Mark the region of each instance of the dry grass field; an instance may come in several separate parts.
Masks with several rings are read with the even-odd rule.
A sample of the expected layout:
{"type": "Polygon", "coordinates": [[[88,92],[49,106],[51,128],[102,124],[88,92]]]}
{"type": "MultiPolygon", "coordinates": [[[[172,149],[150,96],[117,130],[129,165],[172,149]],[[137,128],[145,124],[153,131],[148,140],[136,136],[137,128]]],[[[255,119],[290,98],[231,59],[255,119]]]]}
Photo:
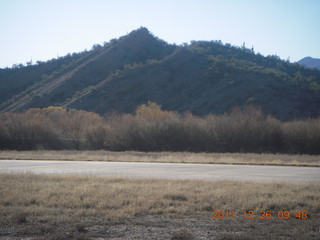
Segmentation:
{"type": "Polygon", "coordinates": [[[38,150],[36,151],[0,151],[0,159],[29,160],[55,160],[84,161],[99,161],[132,162],[155,162],[188,163],[198,163],[221,164],[235,164],[268,165],[291,166],[311,166],[320,167],[320,159],[319,155],[299,155],[277,154],[266,154],[244,153],[201,153],[179,152],[139,152],[129,151],[125,152],[97,151],[79,151],[65,150],[61,151],[45,150],[38,150]]]}
{"type": "Polygon", "coordinates": [[[320,233],[320,184],[256,183],[250,182],[177,180],[135,179],[106,177],[18,174],[0,174],[0,239],[50,239],[54,240],[69,239],[170,239],[174,240],[209,239],[319,239],[320,233]],[[228,218],[218,219],[211,219],[214,215],[213,211],[235,211],[228,218]],[[278,219],[278,211],[289,211],[291,216],[287,219],[278,219]],[[269,210],[271,215],[265,216],[260,212],[269,210]],[[300,211],[307,211],[307,214],[296,215],[300,211]],[[254,211],[253,220],[249,211],[254,211]],[[245,216],[243,211],[248,212],[245,216]]]}

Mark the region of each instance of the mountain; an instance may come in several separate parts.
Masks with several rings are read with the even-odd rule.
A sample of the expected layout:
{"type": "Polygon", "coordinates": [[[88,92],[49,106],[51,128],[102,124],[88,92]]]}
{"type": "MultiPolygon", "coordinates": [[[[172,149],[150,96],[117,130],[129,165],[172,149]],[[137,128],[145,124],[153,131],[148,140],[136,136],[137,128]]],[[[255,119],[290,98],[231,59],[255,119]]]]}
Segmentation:
{"type": "Polygon", "coordinates": [[[32,107],[42,107],[50,105],[61,105],[76,97],[82,92],[100,83],[110,75],[120,70],[127,64],[132,64],[138,62],[144,62],[150,59],[161,59],[172,52],[176,48],[152,36],[146,28],[142,28],[132,32],[128,35],[111,41],[103,46],[95,45],[91,51],[72,56],[68,55],[67,57],[45,63],[41,63],[37,66],[30,66],[16,69],[0,70],[0,82],[1,86],[6,86],[0,91],[1,101],[3,103],[0,107],[1,111],[15,111],[32,107]],[[49,68],[53,64],[52,62],[62,63],[53,69],[49,68]],[[10,94],[12,98],[9,100],[10,94]],[[65,60],[70,58],[70,61],[65,60]]]}
{"type": "Polygon", "coordinates": [[[308,69],[298,64],[293,64],[282,60],[276,56],[264,56],[254,53],[253,49],[232,46],[218,41],[193,41],[182,46],[171,45],[153,35],[146,28],[142,27],[127,35],[110,41],[103,46],[95,45],[91,50],[76,54],[72,54],[46,62],[39,62],[35,65],[17,67],[9,69],[0,69],[0,111],[19,111],[34,107],[61,106],[92,111],[102,114],[109,112],[132,113],[140,105],[149,101],[157,102],[163,109],[181,112],[191,112],[196,115],[219,114],[229,111],[235,106],[258,105],[266,115],[272,115],[282,120],[286,120],[320,116],[320,71],[313,69],[308,69]]]}
{"type": "Polygon", "coordinates": [[[310,57],[306,57],[302,59],[297,62],[297,63],[309,68],[315,68],[319,70],[320,70],[320,59],[310,57]]]}

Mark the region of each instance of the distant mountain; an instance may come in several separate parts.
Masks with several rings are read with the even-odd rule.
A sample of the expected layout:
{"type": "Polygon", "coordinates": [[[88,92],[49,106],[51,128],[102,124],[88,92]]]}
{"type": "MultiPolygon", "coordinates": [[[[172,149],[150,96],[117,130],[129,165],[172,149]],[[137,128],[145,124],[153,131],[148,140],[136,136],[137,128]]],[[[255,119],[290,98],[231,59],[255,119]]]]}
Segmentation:
{"type": "Polygon", "coordinates": [[[35,65],[5,69],[0,69],[0,111],[17,111],[36,107],[61,106],[92,111],[102,114],[113,111],[127,113],[134,112],[138,105],[151,101],[158,103],[164,110],[174,110],[180,112],[191,112],[198,115],[219,114],[229,111],[235,106],[254,105],[260,106],[263,112],[283,120],[320,116],[320,71],[306,68],[298,64],[292,64],[275,56],[264,56],[257,54],[251,49],[224,44],[220,41],[193,41],[188,45],[178,46],[169,44],[150,33],[147,29],[142,27],[125,36],[110,41],[103,46],[95,45],[92,50],[66,56],[46,62],[40,62],[35,65]]]}
{"type": "Polygon", "coordinates": [[[319,70],[320,70],[320,59],[310,57],[306,57],[302,59],[297,62],[298,63],[305,66],[306,67],[311,68],[315,68],[319,70]]]}

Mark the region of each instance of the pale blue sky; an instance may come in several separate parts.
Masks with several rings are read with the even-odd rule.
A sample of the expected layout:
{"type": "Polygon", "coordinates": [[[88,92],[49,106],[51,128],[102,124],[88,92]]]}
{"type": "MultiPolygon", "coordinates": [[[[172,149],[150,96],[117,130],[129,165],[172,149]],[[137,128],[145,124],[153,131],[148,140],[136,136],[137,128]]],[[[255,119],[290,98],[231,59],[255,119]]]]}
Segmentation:
{"type": "Polygon", "coordinates": [[[265,55],[276,54],[283,59],[290,57],[292,63],[308,55],[320,59],[320,0],[0,0],[0,68],[10,66],[15,63],[25,63],[32,59],[34,63],[38,60],[43,61],[86,49],[90,49],[94,44],[100,44],[111,39],[120,37],[141,26],[145,26],[155,35],[168,42],[178,44],[195,40],[220,40],[224,43],[240,46],[245,42],[247,47],[254,46],[255,51],[265,55]]]}

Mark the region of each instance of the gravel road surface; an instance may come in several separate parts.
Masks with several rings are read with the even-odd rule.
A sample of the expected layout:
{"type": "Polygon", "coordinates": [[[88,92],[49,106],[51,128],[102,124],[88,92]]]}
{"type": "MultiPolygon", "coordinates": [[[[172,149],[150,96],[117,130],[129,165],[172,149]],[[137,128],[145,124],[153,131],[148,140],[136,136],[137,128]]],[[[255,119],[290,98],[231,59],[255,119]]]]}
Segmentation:
{"type": "Polygon", "coordinates": [[[0,172],[12,173],[22,172],[42,174],[79,174],[105,176],[134,177],[143,178],[154,178],[185,179],[227,180],[258,181],[274,181],[297,182],[307,182],[320,181],[320,168],[310,167],[265,166],[243,165],[202,164],[161,163],[145,163],[123,162],[105,162],[71,161],[46,161],[14,160],[0,160],[0,172]]]}

